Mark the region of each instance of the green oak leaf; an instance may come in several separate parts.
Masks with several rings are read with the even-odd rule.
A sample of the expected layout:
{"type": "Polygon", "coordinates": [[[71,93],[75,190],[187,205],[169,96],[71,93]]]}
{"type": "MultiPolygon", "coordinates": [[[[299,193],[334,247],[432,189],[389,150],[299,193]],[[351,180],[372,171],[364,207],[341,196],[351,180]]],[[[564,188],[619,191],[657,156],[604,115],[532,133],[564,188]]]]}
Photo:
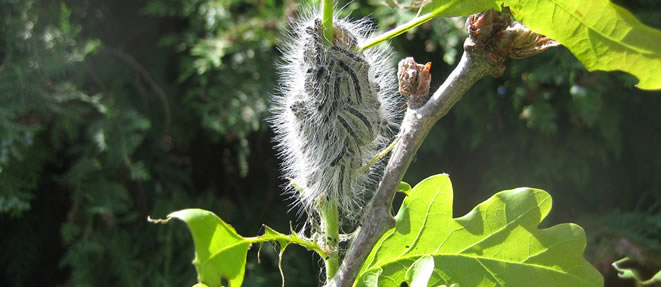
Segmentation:
{"type": "MultiPolygon", "coordinates": [[[[544,35],[562,44],[569,49],[589,71],[600,70],[607,71],[620,70],[636,76],[639,80],[637,87],[648,90],[661,89],[661,31],[645,25],[627,10],[606,0],[588,0],[584,1],[568,0],[485,0],[473,1],[451,0],[433,0],[419,10],[418,18],[427,20],[439,16],[464,16],[502,6],[510,7],[514,17],[534,32],[544,35]]],[[[418,24],[424,23],[413,19],[418,24]]]]}
{"type": "Polygon", "coordinates": [[[185,209],[168,214],[168,218],[175,218],[184,221],[187,225],[192,235],[195,248],[195,259],[192,261],[196,268],[198,275],[198,281],[209,287],[216,287],[221,286],[221,277],[228,281],[229,286],[241,286],[244,276],[247,252],[252,242],[238,234],[233,227],[226,223],[210,211],[199,209],[185,209]]]}
{"type": "Polygon", "coordinates": [[[193,262],[197,271],[199,283],[193,286],[220,287],[224,278],[230,287],[242,286],[244,277],[247,251],[253,243],[276,242],[280,245],[280,260],[287,246],[292,243],[302,246],[319,254],[322,258],[326,258],[326,252],[316,243],[302,238],[291,229],[291,236],[280,233],[267,226],[264,226],[264,234],[256,237],[243,237],[238,234],[233,227],[225,222],[212,212],[200,209],[183,209],[169,214],[165,220],[147,219],[155,223],[166,223],[174,217],[186,223],[192,235],[195,248],[195,258],[193,262]]]}
{"type": "Polygon", "coordinates": [[[406,282],[411,282],[409,287],[425,287],[428,285],[435,266],[433,256],[425,255],[416,260],[408,269],[405,275],[406,282]]]}
{"type": "Polygon", "coordinates": [[[409,195],[412,189],[410,185],[408,183],[401,181],[398,186],[398,190],[397,191],[406,194],[404,195],[409,195]]]}
{"type": "Polygon", "coordinates": [[[608,71],[619,70],[632,74],[639,79],[638,88],[649,90],[661,89],[661,34],[661,30],[655,29],[643,24],[625,9],[606,0],[590,0],[586,1],[566,0],[505,0],[498,2],[510,7],[515,18],[533,31],[546,36],[560,43],[569,49],[589,71],[598,70],[608,71]]]}
{"type": "Polygon", "coordinates": [[[410,285],[416,273],[424,274],[423,270],[432,264],[420,258],[432,257],[434,270],[426,286],[433,286],[457,284],[461,286],[531,286],[531,281],[536,286],[603,286],[603,279],[599,272],[582,257],[586,242],[584,230],[576,224],[561,224],[545,229],[537,229],[538,225],[551,209],[551,198],[548,193],[538,189],[522,188],[499,192],[461,218],[452,218],[453,197],[451,183],[447,175],[437,175],[426,179],[414,187],[402,204],[395,218],[395,227],[385,233],[372,250],[360,272],[355,286],[400,286],[403,281],[410,285]],[[410,269],[413,264],[418,265],[418,270],[410,269]]]}

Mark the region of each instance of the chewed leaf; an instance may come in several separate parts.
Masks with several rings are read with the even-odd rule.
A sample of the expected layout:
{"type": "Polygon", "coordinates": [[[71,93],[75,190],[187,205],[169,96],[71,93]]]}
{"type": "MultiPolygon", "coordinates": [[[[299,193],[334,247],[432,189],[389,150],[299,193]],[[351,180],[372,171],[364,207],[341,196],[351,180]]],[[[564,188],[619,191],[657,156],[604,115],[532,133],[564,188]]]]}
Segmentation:
{"type": "Polygon", "coordinates": [[[607,71],[620,70],[634,75],[639,79],[638,88],[652,90],[661,88],[661,34],[661,30],[655,29],[643,24],[628,11],[606,0],[596,1],[556,0],[503,0],[503,4],[510,7],[514,17],[535,32],[542,34],[566,46],[583,64],[589,70],[600,70],[607,71]]]}
{"type": "Polygon", "coordinates": [[[230,286],[241,286],[244,276],[247,251],[251,244],[251,241],[238,235],[233,227],[223,221],[212,212],[200,209],[186,209],[170,213],[167,218],[176,218],[186,223],[193,237],[195,248],[195,258],[193,262],[197,270],[198,276],[198,280],[202,286],[216,287],[221,286],[221,278],[226,279],[230,286]]]}
{"type": "MultiPolygon", "coordinates": [[[[551,198],[546,192],[537,189],[523,188],[499,192],[461,218],[452,218],[452,187],[447,175],[438,175],[429,178],[418,184],[404,201],[396,217],[395,227],[384,234],[370,254],[360,272],[356,286],[368,285],[366,281],[378,282],[378,286],[399,286],[404,282],[411,284],[413,279],[411,266],[418,264],[422,266],[435,266],[426,286],[433,286],[457,284],[461,286],[529,286],[533,282],[539,286],[603,286],[603,279],[599,272],[584,259],[585,235],[581,227],[574,224],[561,224],[545,229],[537,229],[538,225],[551,209],[551,198]],[[419,261],[427,256],[433,258],[433,265],[429,262],[419,261]]],[[[424,267],[417,271],[424,275],[424,267]]]]}
{"type": "Polygon", "coordinates": [[[280,233],[267,226],[264,226],[264,234],[257,237],[243,237],[238,234],[235,229],[210,211],[199,209],[186,209],[170,213],[165,220],[148,218],[148,221],[155,223],[168,223],[173,217],[186,223],[192,235],[195,247],[195,258],[193,262],[198,274],[198,283],[192,287],[221,287],[221,279],[226,280],[230,286],[242,286],[245,270],[247,252],[252,243],[277,242],[280,248],[280,260],[287,246],[292,243],[302,246],[309,250],[314,251],[323,258],[327,256],[326,252],[316,243],[300,236],[292,230],[290,235],[280,233]]]}

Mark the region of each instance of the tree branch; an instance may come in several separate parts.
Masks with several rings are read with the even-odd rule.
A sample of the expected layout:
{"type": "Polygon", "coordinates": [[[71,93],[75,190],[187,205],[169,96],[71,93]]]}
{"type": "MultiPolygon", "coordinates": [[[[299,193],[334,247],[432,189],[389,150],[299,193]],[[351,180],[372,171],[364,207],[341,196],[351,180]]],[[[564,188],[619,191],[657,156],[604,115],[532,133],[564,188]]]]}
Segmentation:
{"type": "MultiPolygon", "coordinates": [[[[366,258],[379,238],[389,229],[394,226],[394,220],[389,211],[398,186],[421,144],[435,123],[447,113],[478,80],[488,75],[499,75],[502,71],[502,67],[491,63],[487,58],[487,53],[482,49],[476,49],[474,39],[468,38],[463,46],[465,50],[459,63],[442,85],[425,104],[416,109],[408,108],[400,128],[399,141],[385,169],[383,178],[364,215],[361,229],[354,239],[335,277],[327,286],[343,287],[352,286],[366,258]]],[[[416,97],[411,96],[409,102],[416,97]]]]}
{"type": "Polygon", "coordinates": [[[367,207],[362,219],[362,225],[334,278],[327,286],[340,287],[352,286],[366,258],[376,243],[386,231],[394,226],[395,222],[389,211],[397,188],[421,144],[435,123],[446,114],[478,80],[488,75],[495,77],[501,76],[505,69],[504,62],[506,58],[523,58],[537,54],[558,44],[543,36],[532,32],[519,23],[513,23],[509,9],[503,9],[502,13],[491,10],[472,15],[467,19],[466,26],[469,36],[464,43],[464,52],[459,63],[438,90],[427,100],[429,85],[429,64],[423,66],[415,63],[412,59],[405,59],[400,64],[398,76],[400,93],[408,97],[408,108],[400,128],[399,141],[384,171],[384,175],[374,196],[367,207]]]}

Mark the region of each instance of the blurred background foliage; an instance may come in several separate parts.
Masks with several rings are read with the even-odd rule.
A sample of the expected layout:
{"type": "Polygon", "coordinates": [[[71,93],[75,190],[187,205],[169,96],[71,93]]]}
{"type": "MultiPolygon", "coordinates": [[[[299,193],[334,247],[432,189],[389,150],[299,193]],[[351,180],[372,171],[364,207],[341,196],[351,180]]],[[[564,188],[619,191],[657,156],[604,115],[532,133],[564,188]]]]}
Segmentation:
{"type": "MultiPolygon", "coordinates": [[[[105,1],[75,0],[0,0],[0,231],[0,273],[0,286],[191,286],[195,281],[192,240],[183,225],[150,225],[146,216],[161,217],[177,209],[197,207],[213,210],[247,236],[259,234],[262,222],[282,231],[301,223],[281,193],[278,163],[271,144],[272,133],[265,124],[270,96],[277,89],[275,67],[288,22],[302,8],[293,0],[127,0],[105,1]]],[[[551,193],[556,205],[545,225],[576,221],[586,229],[589,241],[586,255],[607,278],[607,286],[634,286],[629,282],[617,279],[609,263],[628,255],[652,274],[661,264],[661,92],[643,92],[633,87],[635,79],[623,73],[587,72],[565,48],[556,48],[532,58],[510,62],[503,78],[481,80],[430,134],[405,179],[411,184],[440,171],[449,173],[454,182],[456,217],[499,190],[523,186],[543,188],[551,193]]],[[[461,54],[463,18],[436,19],[392,41],[397,59],[412,55],[420,62],[433,61],[433,87],[439,86],[461,54]]],[[[343,15],[357,18],[369,15],[381,31],[413,18],[415,11],[391,8],[416,6],[416,2],[372,1],[341,2],[343,15]]],[[[288,286],[315,286],[321,278],[321,261],[302,249],[289,248],[282,262],[288,286]]],[[[256,247],[250,253],[245,286],[279,286],[276,250],[265,246],[258,264],[256,247]]],[[[648,24],[661,29],[661,0],[619,1],[648,24]]]]}

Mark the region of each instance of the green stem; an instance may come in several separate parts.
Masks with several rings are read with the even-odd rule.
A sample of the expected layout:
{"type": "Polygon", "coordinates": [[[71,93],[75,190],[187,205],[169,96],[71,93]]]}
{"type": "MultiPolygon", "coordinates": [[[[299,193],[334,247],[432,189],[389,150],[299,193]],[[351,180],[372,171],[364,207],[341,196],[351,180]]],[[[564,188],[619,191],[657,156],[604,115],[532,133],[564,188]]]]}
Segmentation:
{"type": "Polygon", "coordinates": [[[273,232],[271,232],[267,235],[258,236],[254,237],[244,237],[245,241],[252,243],[277,242],[281,244],[288,244],[292,243],[303,247],[308,250],[313,251],[323,258],[328,256],[328,253],[320,245],[315,242],[306,240],[299,237],[292,231],[292,235],[286,235],[279,233],[274,230],[267,226],[263,227],[269,230],[273,230],[273,232]]]}
{"type": "MultiPolygon", "coordinates": [[[[339,214],[336,202],[323,201],[319,208],[323,233],[324,239],[326,243],[326,247],[328,251],[327,255],[324,259],[326,266],[326,274],[327,282],[333,278],[339,267],[339,256],[338,252],[339,234],[339,214]]],[[[334,36],[333,15],[333,0],[322,0],[321,4],[322,18],[322,25],[323,37],[327,45],[332,45],[334,36]]]]}
{"type": "Polygon", "coordinates": [[[322,23],[323,37],[327,45],[332,45],[334,36],[333,35],[333,0],[322,0],[321,4],[322,18],[322,23]]]}
{"type": "Polygon", "coordinates": [[[429,13],[413,19],[408,22],[397,27],[379,36],[373,40],[359,47],[360,50],[362,51],[381,43],[382,42],[389,40],[414,28],[428,21],[434,17],[432,13],[429,13]]]}
{"type": "Polygon", "coordinates": [[[454,0],[449,2],[442,6],[437,8],[430,12],[423,15],[418,15],[413,19],[408,22],[397,27],[375,38],[371,41],[367,43],[360,46],[358,49],[362,51],[379,44],[382,42],[389,40],[410,30],[438,16],[449,8],[453,6],[458,0],[454,0]]]}
{"type": "Polygon", "coordinates": [[[339,267],[339,255],[338,251],[339,237],[339,214],[337,204],[333,202],[324,201],[319,208],[324,239],[326,243],[326,248],[328,249],[327,256],[324,260],[326,265],[326,274],[327,282],[333,278],[339,267]]]}

